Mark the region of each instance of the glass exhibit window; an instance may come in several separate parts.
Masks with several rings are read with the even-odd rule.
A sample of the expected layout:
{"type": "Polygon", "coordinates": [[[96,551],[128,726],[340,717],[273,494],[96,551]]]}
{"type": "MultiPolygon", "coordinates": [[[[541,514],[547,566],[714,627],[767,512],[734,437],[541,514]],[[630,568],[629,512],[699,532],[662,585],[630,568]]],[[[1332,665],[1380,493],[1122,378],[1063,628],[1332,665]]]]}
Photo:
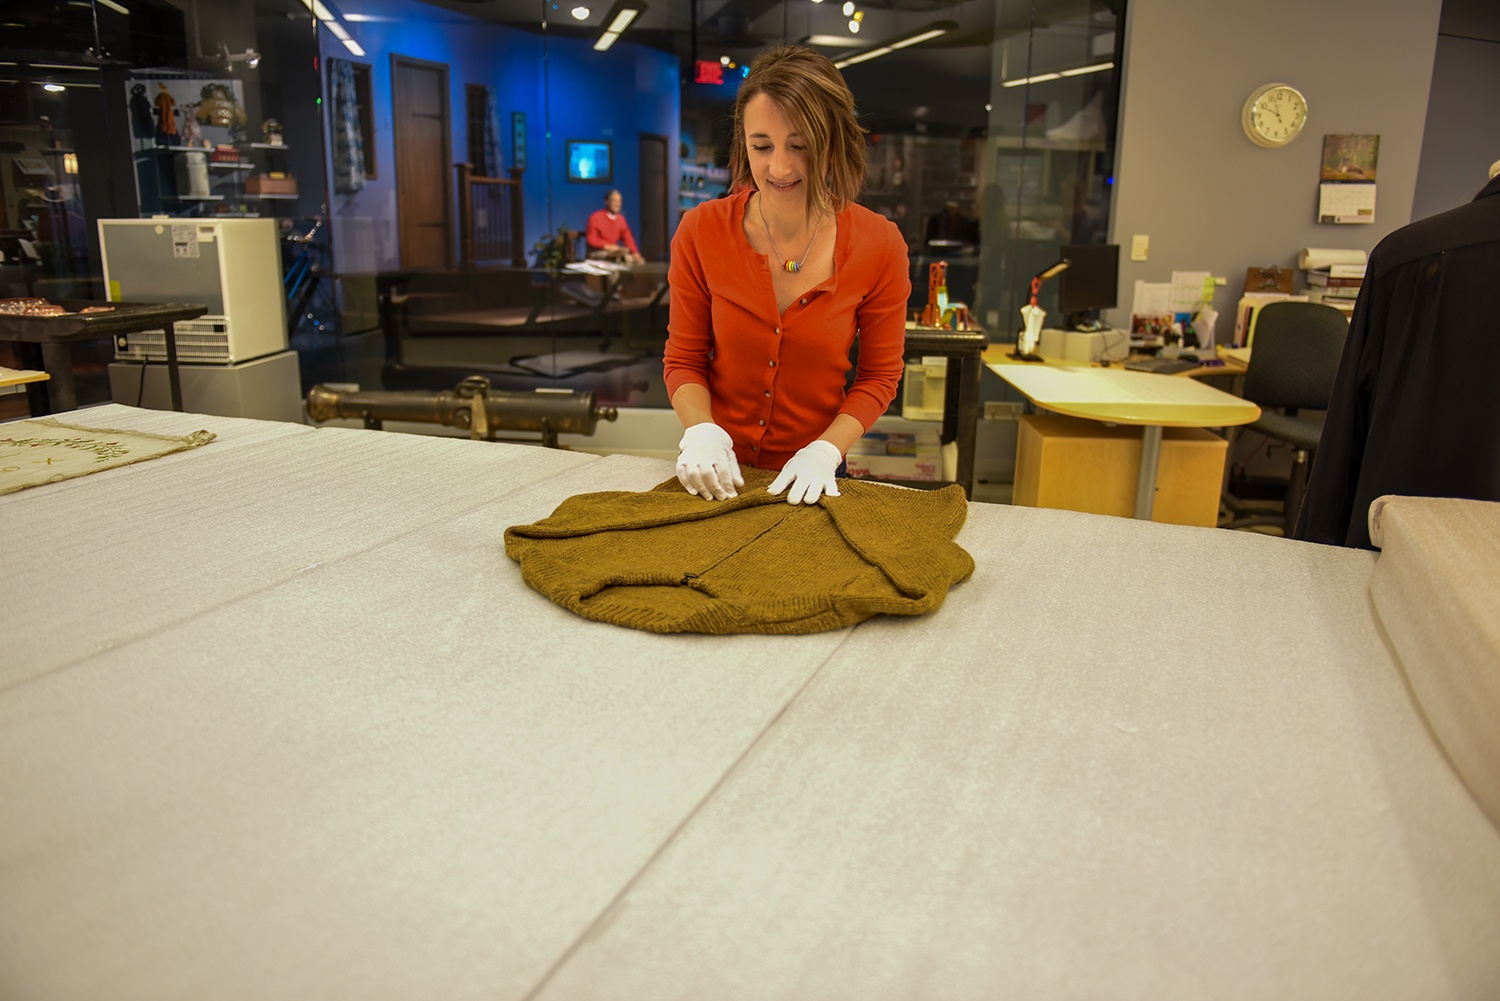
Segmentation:
{"type": "MultiPolygon", "coordinates": [[[[868,133],[869,171],[861,202],[897,224],[910,250],[913,312],[926,305],[928,266],[947,263],[949,301],[964,303],[993,340],[1013,340],[1030,276],[1054,262],[1062,247],[1107,241],[1123,0],[905,2],[630,0],[485,5],[448,0],[252,0],[244,4],[136,0],[128,4],[68,3],[0,37],[0,295],[58,293],[103,298],[98,218],[272,218],[282,239],[284,308],[305,389],[322,380],[393,389],[447,389],[477,373],[499,388],[589,388],[608,406],[667,407],[660,365],[671,296],[666,279],[672,237],[684,213],[729,193],[729,115],[750,61],[767,47],[789,41],[818,49],[842,67],[868,133]],[[590,222],[633,249],[644,262],[589,243],[590,222]]],[[[1046,287],[1043,308],[1055,309],[1056,288],[1046,287]]]]}

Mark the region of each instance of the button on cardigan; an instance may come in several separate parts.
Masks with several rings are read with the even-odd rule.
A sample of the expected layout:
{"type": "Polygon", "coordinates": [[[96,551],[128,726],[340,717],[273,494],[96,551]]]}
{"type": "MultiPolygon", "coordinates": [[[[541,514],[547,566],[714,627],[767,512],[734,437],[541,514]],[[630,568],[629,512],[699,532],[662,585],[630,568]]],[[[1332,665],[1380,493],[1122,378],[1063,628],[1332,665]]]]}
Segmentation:
{"type": "Polygon", "coordinates": [[[971,556],[953,541],[965,519],[968,507],[961,487],[954,485],[937,490],[910,490],[841,479],[841,494],[814,505],[791,505],[765,491],[775,472],[746,468],[746,484],[737,497],[712,503],[686,493],[674,478],[647,492],[600,492],[571,497],[540,523],[509,528],[505,534],[506,553],[520,564],[525,583],[558,604],[586,618],[660,633],[809,633],[849,626],[877,614],[920,615],[939,609],[950,586],[968,578],[975,568],[971,556]]]}
{"type": "Polygon", "coordinates": [[[753,250],[742,229],[750,191],[700,204],[684,216],[673,239],[669,281],[671,300],[668,341],[664,353],[664,379],[669,396],[686,383],[702,384],[709,390],[714,420],[730,434],[740,463],[779,470],[793,454],[823,433],[839,413],[848,413],[868,429],[893,400],[903,371],[904,328],[910,287],[907,247],[895,224],[852,202],[838,214],[833,276],[792,303],[784,315],[777,312],[770,261],[753,250]],[[846,395],[846,378],[856,331],[859,337],[858,368],[846,395]]]}

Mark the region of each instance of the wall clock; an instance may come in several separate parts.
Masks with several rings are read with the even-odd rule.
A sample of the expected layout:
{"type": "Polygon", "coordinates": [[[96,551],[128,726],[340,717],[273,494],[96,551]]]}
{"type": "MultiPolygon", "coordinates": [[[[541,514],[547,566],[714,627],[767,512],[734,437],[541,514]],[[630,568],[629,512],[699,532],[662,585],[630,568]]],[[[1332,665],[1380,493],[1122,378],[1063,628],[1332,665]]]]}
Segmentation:
{"type": "Polygon", "coordinates": [[[1268,148],[1276,148],[1287,145],[1299,134],[1306,122],[1308,109],[1304,96],[1292,86],[1281,83],[1269,83],[1257,88],[1245,102],[1242,112],[1242,125],[1247,136],[1257,145],[1268,148]]]}

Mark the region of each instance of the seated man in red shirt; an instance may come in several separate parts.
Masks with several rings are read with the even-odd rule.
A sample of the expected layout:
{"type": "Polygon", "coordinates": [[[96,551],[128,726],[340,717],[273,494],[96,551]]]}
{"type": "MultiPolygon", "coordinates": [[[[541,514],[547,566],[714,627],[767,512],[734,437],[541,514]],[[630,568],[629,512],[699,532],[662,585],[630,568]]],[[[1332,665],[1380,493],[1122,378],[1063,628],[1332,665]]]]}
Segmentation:
{"type": "Polygon", "coordinates": [[[628,224],[621,212],[622,196],[618,190],[611,190],[605,197],[605,208],[596,211],[590,216],[586,231],[587,257],[598,259],[606,259],[629,264],[639,264],[644,263],[628,224]]]}

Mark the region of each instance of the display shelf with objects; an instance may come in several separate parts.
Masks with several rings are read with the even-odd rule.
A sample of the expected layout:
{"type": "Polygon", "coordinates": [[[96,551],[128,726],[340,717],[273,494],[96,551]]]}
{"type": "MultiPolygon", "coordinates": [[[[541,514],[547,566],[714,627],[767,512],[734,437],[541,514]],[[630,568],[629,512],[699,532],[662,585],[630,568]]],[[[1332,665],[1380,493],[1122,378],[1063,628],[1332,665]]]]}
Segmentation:
{"type": "Polygon", "coordinates": [[[271,118],[260,125],[264,141],[249,141],[242,81],[175,76],[133,77],[126,84],[139,213],[142,217],[165,216],[205,218],[272,216],[296,214],[286,203],[298,200],[297,182],[288,171],[281,125],[271,118]]]}
{"type": "Polygon", "coordinates": [[[723,196],[728,190],[731,175],[728,169],[707,164],[683,163],[680,165],[679,198],[679,212],[685,212],[702,202],[723,196]]]}

